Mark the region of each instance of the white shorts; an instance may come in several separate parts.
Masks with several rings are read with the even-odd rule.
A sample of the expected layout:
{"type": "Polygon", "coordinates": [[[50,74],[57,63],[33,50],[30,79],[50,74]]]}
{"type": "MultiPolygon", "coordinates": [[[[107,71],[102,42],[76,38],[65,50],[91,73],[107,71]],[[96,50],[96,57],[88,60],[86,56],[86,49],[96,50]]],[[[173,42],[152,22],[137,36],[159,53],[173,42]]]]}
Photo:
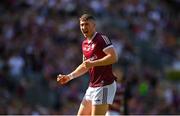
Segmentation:
{"type": "Polygon", "coordinates": [[[116,88],[116,83],[115,80],[112,84],[101,87],[97,87],[93,88],[94,87],[88,87],[88,89],[86,91],[85,95],[83,99],[88,100],[90,100],[92,103],[92,105],[107,104],[112,104],[113,102],[117,87],[116,88]]]}
{"type": "Polygon", "coordinates": [[[120,116],[120,113],[115,111],[107,111],[105,116],[120,116]]]}

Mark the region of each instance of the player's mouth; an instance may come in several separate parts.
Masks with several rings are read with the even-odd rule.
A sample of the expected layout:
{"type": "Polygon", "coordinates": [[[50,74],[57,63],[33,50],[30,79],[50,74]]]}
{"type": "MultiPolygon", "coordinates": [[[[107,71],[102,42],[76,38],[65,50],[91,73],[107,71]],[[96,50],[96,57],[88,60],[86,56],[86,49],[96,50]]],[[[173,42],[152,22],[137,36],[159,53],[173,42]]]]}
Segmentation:
{"type": "Polygon", "coordinates": [[[83,33],[87,35],[88,33],[88,31],[83,31],[83,33]]]}

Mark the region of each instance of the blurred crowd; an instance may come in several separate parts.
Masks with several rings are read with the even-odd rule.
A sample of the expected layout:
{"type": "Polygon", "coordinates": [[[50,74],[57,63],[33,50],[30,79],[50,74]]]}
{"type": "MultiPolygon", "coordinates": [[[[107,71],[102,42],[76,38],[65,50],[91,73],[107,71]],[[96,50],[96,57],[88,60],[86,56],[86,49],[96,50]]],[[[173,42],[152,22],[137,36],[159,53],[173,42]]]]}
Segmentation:
{"type": "Polygon", "coordinates": [[[88,74],[72,81],[66,85],[61,86],[57,84],[56,79],[57,73],[66,74],[72,71],[82,62],[81,43],[84,38],[81,33],[79,27],[79,17],[84,13],[92,13],[96,18],[98,31],[107,35],[112,41],[119,55],[119,62],[113,66],[116,70],[122,79],[125,86],[125,92],[123,98],[121,109],[121,114],[180,114],[180,83],[180,33],[179,35],[180,19],[179,8],[180,2],[177,0],[92,0],[88,1],[84,0],[1,0],[0,3],[0,89],[0,114],[27,114],[31,115],[50,114],[76,114],[83,96],[88,85],[88,74]]]}

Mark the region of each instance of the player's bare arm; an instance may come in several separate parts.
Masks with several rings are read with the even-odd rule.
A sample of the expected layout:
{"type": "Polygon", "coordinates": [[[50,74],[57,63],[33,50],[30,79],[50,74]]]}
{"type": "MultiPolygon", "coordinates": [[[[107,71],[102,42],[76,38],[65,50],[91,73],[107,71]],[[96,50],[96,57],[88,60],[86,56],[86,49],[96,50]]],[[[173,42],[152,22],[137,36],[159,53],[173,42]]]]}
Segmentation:
{"type": "Polygon", "coordinates": [[[106,55],[106,56],[100,59],[92,61],[88,60],[84,61],[84,64],[86,68],[90,68],[96,66],[103,66],[113,64],[118,61],[117,53],[115,52],[114,47],[111,47],[104,50],[104,51],[106,55]]]}
{"type": "Polygon", "coordinates": [[[85,67],[83,63],[77,67],[73,72],[67,75],[62,75],[60,73],[57,77],[57,82],[59,82],[61,84],[65,84],[71,80],[75,78],[79,77],[84,74],[88,71],[88,68],[85,67]]]}

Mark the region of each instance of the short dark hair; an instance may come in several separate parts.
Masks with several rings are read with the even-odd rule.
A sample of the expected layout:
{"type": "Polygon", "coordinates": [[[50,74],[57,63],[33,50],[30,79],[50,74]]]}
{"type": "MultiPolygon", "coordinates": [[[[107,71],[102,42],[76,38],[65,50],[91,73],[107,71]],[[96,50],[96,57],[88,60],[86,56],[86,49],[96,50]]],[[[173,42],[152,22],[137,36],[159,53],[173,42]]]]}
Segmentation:
{"type": "Polygon", "coordinates": [[[93,16],[89,14],[83,14],[80,18],[80,20],[84,21],[91,20],[95,20],[94,16],[93,16]]]}

